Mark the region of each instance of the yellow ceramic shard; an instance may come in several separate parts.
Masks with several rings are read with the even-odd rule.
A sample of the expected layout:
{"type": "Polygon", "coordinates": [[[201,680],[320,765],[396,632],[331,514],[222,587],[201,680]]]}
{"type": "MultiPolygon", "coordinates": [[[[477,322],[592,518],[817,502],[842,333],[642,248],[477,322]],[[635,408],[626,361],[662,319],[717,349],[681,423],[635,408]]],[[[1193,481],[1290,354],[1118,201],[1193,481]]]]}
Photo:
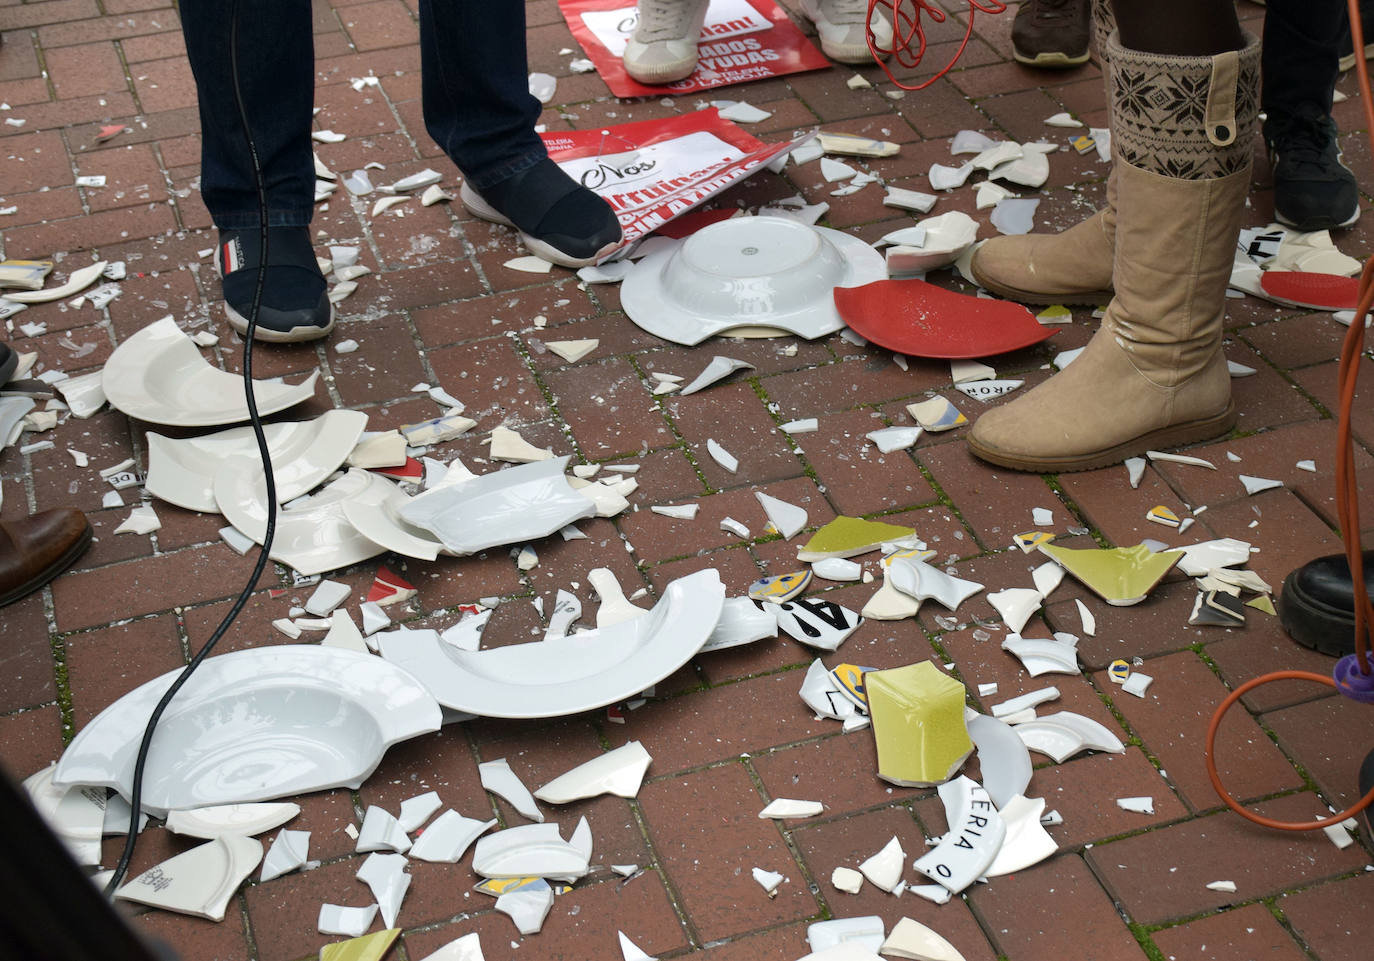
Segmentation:
{"type": "Polygon", "coordinates": [[[865,674],[873,669],[846,663],[842,663],[834,668],[830,673],[835,682],[840,688],[842,694],[862,709],[867,710],[867,698],[863,679],[865,674]]]}
{"type": "Polygon", "coordinates": [[[1071,141],[1071,145],[1079,155],[1085,154],[1096,148],[1096,141],[1090,136],[1085,134],[1078,137],[1071,141]]]}
{"type": "Polygon", "coordinates": [[[341,942],[326,945],[320,950],[319,961],[380,961],[400,933],[400,928],[393,928],[341,942]]]}
{"type": "Polygon", "coordinates": [[[1184,551],[1153,552],[1144,543],[1128,548],[1077,550],[1046,544],[1039,546],[1040,551],[1058,563],[1106,602],[1114,606],[1130,606],[1143,600],[1154,587],[1184,556],[1184,551]]]}
{"type": "Polygon", "coordinates": [[[756,600],[769,601],[780,604],[795,596],[805,589],[812,578],[812,570],[807,570],[786,574],[765,577],[753,583],[748,590],[748,596],[756,600]]]}
{"type": "Polygon", "coordinates": [[[1045,531],[1028,531],[1014,535],[1013,540],[1015,545],[1020,548],[1023,552],[1028,553],[1043,544],[1047,544],[1055,540],[1055,535],[1045,531]]]}
{"type": "MultiPolygon", "coordinates": [[[[517,891],[533,885],[540,885],[544,884],[544,879],[539,877],[520,877],[516,878],[486,879],[474,886],[474,890],[496,897],[517,891]]],[[[557,894],[564,894],[571,890],[571,886],[558,882],[549,882],[548,886],[557,894]]]]}
{"type": "Polygon", "coordinates": [[[931,786],[945,782],[959,769],[973,749],[964,718],[965,688],[927,660],[900,668],[865,673],[863,678],[878,755],[878,776],[884,780],[903,786],[931,786]]]}
{"type": "Polygon", "coordinates": [[[1265,594],[1260,594],[1244,605],[1261,611],[1272,616],[1276,616],[1276,610],[1269,595],[1265,594]]]}
{"type": "Polygon", "coordinates": [[[1131,672],[1131,668],[1129,663],[1123,659],[1115,659],[1108,665],[1108,674],[1111,681],[1117,684],[1124,684],[1129,677],[1131,672]]]}
{"type": "Polygon", "coordinates": [[[1181,520],[1174,512],[1164,505],[1158,505],[1147,512],[1147,518],[1149,521],[1173,528],[1177,528],[1181,525],[1181,520]]]}
{"type": "Polygon", "coordinates": [[[927,561],[936,556],[937,552],[933,550],[914,548],[907,548],[893,551],[883,556],[881,563],[884,568],[888,568],[896,560],[904,558],[911,558],[921,561],[927,561]]]}
{"type": "Polygon", "coordinates": [[[1043,325],[1059,325],[1071,323],[1073,312],[1063,305],[1054,305],[1046,308],[1036,315],[1036,320],[1043,325]]]}
{"type": "Polygon", "coordinates": [[[884,541],[894,541],[915,535],[915,530],[908,527],[850,517],[840,516],[820,528],[805,545],[798,548],[798,561],[810,563],[832,557],[848,558],[874,550],[884,541]]]}

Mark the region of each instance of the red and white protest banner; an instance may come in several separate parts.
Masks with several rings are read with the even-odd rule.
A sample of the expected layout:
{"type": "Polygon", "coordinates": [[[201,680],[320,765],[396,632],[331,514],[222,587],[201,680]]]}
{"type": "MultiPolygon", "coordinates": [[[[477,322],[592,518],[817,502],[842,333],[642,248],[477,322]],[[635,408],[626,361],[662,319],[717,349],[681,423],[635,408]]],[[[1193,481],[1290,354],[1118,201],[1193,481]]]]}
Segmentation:
{"type": "Polygon", "coordinates": [[[605,199],[613,207],[623,228],[628,245],[750,175],[814,134],[784,143],[764,144],[711,108],[666,119],[649,120],[593,130],[541,134],[552,159],[573,178],[605,199]]]}
{"type": "Polygon", "coordinates": [[[638,20],[635,0],[559,0],[559,6],[572,32],[615,97],[627,97],[687,94],[724,86],[827,67],[829,62],[773,0],[711,0],[700,38],[698,68],[689,78],[670,84],[652,87],[635,81],[625,71],[621,57],[638,20]]]}

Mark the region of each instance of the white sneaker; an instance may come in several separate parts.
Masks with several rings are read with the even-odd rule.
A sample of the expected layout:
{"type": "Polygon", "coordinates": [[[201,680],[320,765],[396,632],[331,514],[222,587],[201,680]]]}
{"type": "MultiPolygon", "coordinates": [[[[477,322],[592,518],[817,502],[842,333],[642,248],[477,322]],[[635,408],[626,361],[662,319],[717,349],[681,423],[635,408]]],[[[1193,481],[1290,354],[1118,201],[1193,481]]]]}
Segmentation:
{"type": "Polygon", "coordinates": [[[698,42],[707,12],[708,0],[638,0],[638,24],[623,53],[623,62],[628,74],[637,81],[647,84],[665,84],[686,78],[694,72],[698,59],[698,42]]]}
{"type": "MultiPolygon", "coordinates": [[[[824,54],[835,61],[851,64],[864,64],[874,62],[866,39],[866,24],[868,17],[868,0],[801,0],[801,11],[814,22],[824,54]]],[[[893,39],[892,27],[885,12],[877,9],[872,22],[875,44],[880,51],[891,48],[893,39]]]]}

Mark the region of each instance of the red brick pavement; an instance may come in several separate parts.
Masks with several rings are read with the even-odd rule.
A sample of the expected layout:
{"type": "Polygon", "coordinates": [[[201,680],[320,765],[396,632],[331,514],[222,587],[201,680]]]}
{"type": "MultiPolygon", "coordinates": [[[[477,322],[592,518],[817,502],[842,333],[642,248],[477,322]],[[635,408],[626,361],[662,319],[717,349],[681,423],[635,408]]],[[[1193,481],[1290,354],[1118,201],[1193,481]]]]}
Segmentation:
{"type": "MultiPolygon", "coordinates": [[[[480,790],[475,763],[504,756],[532,785],[633,738],[655,757],[638,799],[601,798],[550,813],[566,823],[586,813],[598,842],[591,875],[558,901],[543,933],[522,939],[481,893],[467,865],[416,865],[395,957],[421,958],[457,935],[479,930],[487,958],[613,958],[617,928],[657,956],[788,961],[804,953],[808,922],[868,913],[921,919],[972,958],[1360,959],[1371,954],[1370,838],[1340,852],[1324,837],[1259,830],[1221,808],[1202,770],[1205,720],[1230,686],[1273,668],[1327,669],[1328,660],[1297,648],[1260,612],[1241,630],[1187,627],[1193,587],[1175,576],[1139,607],[1109,609],[1068,581],[1027,631],[1079,630],[1076,597],[1097,613],[1098,635],[1082,640],[1083,675],[1058,679],[1063,704],[1118,729],[1127,753],[1037,762],[1029,791],[1063,814],[1054,858],[939,907],[910,895],[839,894],[828,879],[898,835],[913,859],[945,824],[935,795],[878,781],[871,737],[811,717],[795,693],[812,652],[785,638],[698,659],[659,685],[658,697],[614,725],[600,712],[551,723],[471,722],[393,749],[359,791],[335,790],[300,799],[320,869],[243,887],[220,924],[153,911],[129,911],[138,927],[195,960],[312,957],[328,939],[313,929],[319,903],[366,904],[347,827],[364,811],[431,789],[465,813],[522,819],[480,790]],[[1156,680],[1143,700],[1120,692],[1102,672],[1114,657],[1136,658],[1156,680]],[[825,801],[821,818],[773,824],[754,816],[774,796],[825,801]],[[787,877],[772,901],[749,878],[756,865],[787,877]],[[1115,797],[1152,795],[1153,816],[1121,811],[1115,797]],[[645,871],[628,882],[608,870],[628,861],[645,871]],[[1235,881],[1234,895],[1207,890],[1213,880],[1235,881]]],[[[906,419],[904,404],[943,391],[975,418],[981,406],[950,390],[945,364],[914,359],[902,372],[885,352],[832,337],[813,343],[722,341],[684,350],[647,335],[624,317],[615,287],[582,288],[563,270],[538,278],[501,266],[521,250],[513,236],[446,205],[379,217],[339,195],[315,219],[320,241],[359,244],[369,267],[331,340],[316,347],[260,350],[260,376],[324,370],[327,390],[310,407],[355,406],[386,428],[438,413],[411,384],[438,381],[471,405],[484,430],[504,422],[580,461],[641,463],[634,513],[584,524],[589,540],[539,544],[540,567],[522,575],[502,551],[430,564],[391,559],[421,590],[399,617],[445,626],[458,603],[503,596],[488,639],[515,643],[541,627],[531,603],[575,582],[592,612],[587,570],[609,565],[630,593],[712,565],[737,595],[753,577],[796,567],[791,544],[766,533],[755,489],[807,506],[812,529],[835,515],[900,514],[965,574],[995,587],[1029,586],[1032,561],[1008,546],[1035,507],[1052,508],[1058,533],[1081,527],[1108,543],[1180,539],[1142,520],[1148,507],[1201,508],[1196,535],[1243,537],[1261,548],[1250,565],[1276,585],[1293,566],[1335,546],[1331,415],[1340,331],[1326,315],[1230,300],[1227,355],[1260,371],[1235,387],[1244,416],[1238,436],[1200,448],[1218,471],[1155,464],[1134,492],[1119,467],[1054,479],[994,470],[969,457],[959,433],[925,436],[913,451],[879,456],[862,434],[906,419]],[[716,352],[746,359],[756,367],[692,398],[654,398],[651,370],[692,376],[716,352]],[[566,365],[544,343],[590,336],[602,343],[588,359],[566,365]],[[1287,488],[1246,499],[1238,472],[1281,478],[1287,488]],[[701,501],[696,522],[649,514],[650,504],[701,501]],[[731,475],[705,455],[711,437],[741,460],[731,475]],[[778,424],[818,415],[820,432],[788,438],[778,424]],[[746,543],[716,527],[729,514],[752,528],[746,543]],[[346,337],[362,346],[351,356],[331,349],[346,337]]],[[[49,334],[9,341],[39,354],[40,369],[94,370],[121,340],[168,312],[226,338],[206,358],[238,370],[203,249],[213,243],[197,190],[199,132],[176,12],[169,0],[0,0],[2,114],[0,182],[0,239],[5,257],[59,257],[58,276],[95,257],[127,260],[130,276],[106,310],[37,305],[19,319],[46,322],[49,334]],[[100,126],[130,127],[108,144],[94,142],[100,126]],[[105,174],[105,188],[73,186],[85,174],[105,174]]],[[[218,520],[158,504],[164,529],[149,537],[112,534],[127,509],[100,509],[102,485],[61,451],[84,450],[95,468],[147,455],[143,429],[115,411],[48,433],[57,450],[0,455],[5,518],[70,503],[90,512],[99,541],[77,568],[0,619],[0,761],[23,778],[54,759],[69,736],[126,689],[177,665],[209,636],[249,566],[216,538],[218,520]]],[[[1040,120],[1061,108],[1103,123],[1102,78],[1094,65],[1052,75],[1011,61],[1008,16],[982,19],[962,63],[929,90],[893,100],[879,70],[860,70],[878,89],[849,90],[842,67],[724,91],[775,111],[755,132],[770,140],[816,125],[901,142],[898,157],[861,163],[891,185],[925,190],[928,164],[947,159],[947,138],[964,126],[998,137],[1058,136],[1040,120]]],[[[315,2],[319,123],[350,135],[318,152],[337,171],[378,159],[397,177],[433,163],[453,186],[457,175],[425,135],[420,116],[415,3],[405,0],[315,2]],[[372,72],[382,85],[355,93],[348,79],[372,72]]],[[[1369,714],[1322,689],[1290,683],[1250,694],[1223,731],[1221,765],[1233,790],[1273,816],[1305,819],[1354,798],[1354,767],[1374,741],[1369,714]]],[[[995,646],[1002,633],[981,597],[950,622],[934,607],[914,622],[869,623],[826,661],[892,666],[935,657],[969,684],[998,682],[997,699],[1042,686],[995,646]]],[[[575,129],[694,110],[696,99],[615,101],[597,76],[570,73],[571,37],[553,0],[528,2],[532,66],[560,78],[549,129],[575,129]]],[[[797,192],[832,205],[825,222],[870,240],[912,219],[879,203],[878,187],[834,198],[813,165],[760,176],[717,202],[747,205],[797,192]]],[[[1103,166],[1061,152],[1042,191],[1042,224],[1068,226],[1102,196],[1103,166]]],[[[268,624],[304,594],[257,592],[225,650],[279,642],[268,624]]],[[[1051,344],[1000,359],[999,372],[1037,382],[1054,351],[1085,342],[1095,322],[1082,310],[1051,344]]],[[[1374,182],[1352,78],[1335,113],[1361,183],[1374,182]]],[[[188,846],[156,826],[143,837],[136,869],[188,846]]],[[[954,47],[964,4],[945,0],[954,18],[931,32],[933,62],[954,47]]],[[[1271,207],[1267,175],[1257,167],[1249,221],[1262,225],[1271,207]]],[[[1370,217],[1336,238],[1350,254],[1369,254],[1370,217]]],[[[861,607],[873,588],[816,583],[849,607],[861,607]]],[[[1374,442],[1374,425],[1361,402],[1354,427],[1362,448],[1374,442]]],[[[450,446],[470,462],[484,455],[475,437],[450,446]]],[[[337,575],[362,590],[374,563],[337,575]]],[[[1264,9],[1243,0],[1240,11],[1257,31],[1264,9]]],[[[972,210],[965,191],[936,208],[972,210]]],[[[290,583],[276,568],[262,588],[290,583]]]]}

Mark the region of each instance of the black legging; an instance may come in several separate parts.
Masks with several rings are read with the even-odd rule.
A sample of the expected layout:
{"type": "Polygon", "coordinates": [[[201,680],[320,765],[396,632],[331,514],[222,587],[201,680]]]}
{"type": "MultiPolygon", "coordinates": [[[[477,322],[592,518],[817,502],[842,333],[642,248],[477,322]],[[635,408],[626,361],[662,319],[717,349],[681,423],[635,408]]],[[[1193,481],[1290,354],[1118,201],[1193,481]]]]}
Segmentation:
{"type": "Polygon", "coordinates": [[[1209,56],[1241,49],[1245,44],[1235,10],[1234,0],[1111,0],[1122,45],[1130,49],[1166,55],[1209,56]]]}

